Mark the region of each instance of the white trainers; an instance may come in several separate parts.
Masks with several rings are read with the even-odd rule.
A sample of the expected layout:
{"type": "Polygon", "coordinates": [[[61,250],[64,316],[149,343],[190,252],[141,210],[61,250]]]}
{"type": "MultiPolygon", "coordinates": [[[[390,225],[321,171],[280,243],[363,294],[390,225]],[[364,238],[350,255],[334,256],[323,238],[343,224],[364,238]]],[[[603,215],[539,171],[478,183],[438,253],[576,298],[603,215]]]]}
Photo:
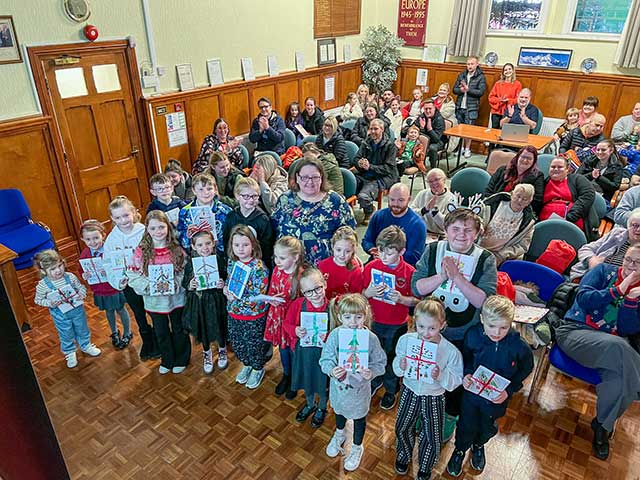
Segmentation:
{"type": "Polygon", "coordinates": [[[172,373],[175,374],[180,374],[186,370],[186,366],[177,366],[172,368],[172,373]]]}
{"type": "Polygon", "coordinates": [[[240,384],[246,384],[252,371],[252,367],[248,366],[244,366],[240,371],[236,377],[236,382],[240,384]]]}
{"type": "Polygon", "coordinates": [[[465,149],[464,153],[464,157],[466,158],[470,158],[472,154],[470,150],[471,149],[465,149]]]}
{"type": "Polygon", "coordinates": [[[333,458],[340,454],[344,453],[342,446],[346,440],[346,436],[343,430],[336,430],[334,434],[326,448],[326,453],[329,457],[333,458]]]}
{"type": "Polygon", "coordinates": [[[252,371],[248,379],[246,384],[247,388],[252,389],[256,389],[261,383],[264,377],[265,373],[264,368],[259,370],[252,370],[252,371]]]}
{"type": "Polygon", "coordinates": [[[218,349],[218,357],[217,364],[219,369],[226,369],[228,365],[228,356],[226,348],[222,349],[218,349]]]}
{"type": "Polygon", "coordinates": [[[212,373],[214,368],[212,360],[212,351],[209,349],[208,351],[204,351],[203,354],[203,370],[205,374],[210,374],[212,373]]]}
{"type": "Polygon", "coordinates": [[[78,363],[77,358],[76,352],[73,352],[65,355],[67,367],[72,368],[76,367],[78,363]]]}
{"type": "Polygon", "coordinates": [[[172,371],[171,370],[171,369],[165,367],[161,365],[160,365],[159,369],[159,373],[162,375],[164,375],[172,371]]]}
{"type": "Polygon", "coordinates": [[[84,349],[82,349],[83,352],[93,357],[99,356],[101,354],[101,350],[91,343],[89,346],[84,349]]]}
{"type": "Polygon", "coordinates": [[[352,445],[352,447],[344,462],[344,469],[348,471],[353,471],[357,469],[361,461],[363,455],[364,449],[362,445],[352,445]]]}

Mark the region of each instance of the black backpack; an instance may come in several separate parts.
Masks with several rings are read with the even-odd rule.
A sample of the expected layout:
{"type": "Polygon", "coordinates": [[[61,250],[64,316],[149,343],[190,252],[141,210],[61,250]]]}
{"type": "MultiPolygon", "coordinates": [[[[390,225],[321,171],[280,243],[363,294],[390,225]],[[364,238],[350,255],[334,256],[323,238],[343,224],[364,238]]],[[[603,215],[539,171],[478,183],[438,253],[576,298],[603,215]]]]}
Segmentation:
{"type": "Polygon", "coordinates": [[[565,322],[564,317],[573,304],[580,284],[569,282],[562,282],[554,291],[546,306],[550,310],[545,316],[546,321],[548,322],[551,328],[552,340],[555,341],[555,330],[565,322]]]}

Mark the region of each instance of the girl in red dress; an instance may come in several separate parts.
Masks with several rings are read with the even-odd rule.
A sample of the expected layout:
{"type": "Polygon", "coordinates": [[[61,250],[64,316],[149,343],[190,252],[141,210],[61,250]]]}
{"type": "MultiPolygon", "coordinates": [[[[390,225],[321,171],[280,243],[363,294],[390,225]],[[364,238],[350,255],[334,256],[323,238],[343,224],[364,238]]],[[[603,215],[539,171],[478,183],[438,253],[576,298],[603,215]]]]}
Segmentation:
{"type": "Polygon", "coordinates": [[[350,227],[344,226],[337,229],[332,238],[332,244],[333,256],[319,262],[318,267],[322,273],[327,283],[327,298],[332,299],[347,293],[360,293],[364,288],[362,279],[363,269],[362,263],[355,254],[358,243],[357,233],[350,227]]]}

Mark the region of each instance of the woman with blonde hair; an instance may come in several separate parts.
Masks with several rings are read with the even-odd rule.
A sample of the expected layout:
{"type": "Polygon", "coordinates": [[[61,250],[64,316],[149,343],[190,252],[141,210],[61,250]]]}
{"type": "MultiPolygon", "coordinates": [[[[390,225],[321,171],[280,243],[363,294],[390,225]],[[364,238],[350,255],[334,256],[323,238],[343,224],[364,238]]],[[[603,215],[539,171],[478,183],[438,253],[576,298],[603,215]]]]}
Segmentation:
{"type": "Polygon", "coordinates": [[[270,215],[272,212],[278,199],[284,192],[288,190],[287,173],[283,168],[278,165],[274,157],[270,155],[259,155],[256,160],[250,175],[260,186],[260,202],[266,213],[270,215]]]}

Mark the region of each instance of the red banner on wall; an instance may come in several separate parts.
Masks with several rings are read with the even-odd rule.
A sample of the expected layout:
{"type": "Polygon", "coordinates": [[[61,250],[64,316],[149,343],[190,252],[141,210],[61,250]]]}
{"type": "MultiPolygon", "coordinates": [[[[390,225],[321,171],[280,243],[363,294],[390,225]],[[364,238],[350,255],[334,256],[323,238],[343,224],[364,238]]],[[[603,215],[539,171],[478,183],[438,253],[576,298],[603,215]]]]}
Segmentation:
{"type": "Polygon", "coordinates": [[[399,0],[398,24],[397,33],[398,37],[404,39],[407,46],[425,46],[425,40],[428,6],[428,0],[399,0]]]}

